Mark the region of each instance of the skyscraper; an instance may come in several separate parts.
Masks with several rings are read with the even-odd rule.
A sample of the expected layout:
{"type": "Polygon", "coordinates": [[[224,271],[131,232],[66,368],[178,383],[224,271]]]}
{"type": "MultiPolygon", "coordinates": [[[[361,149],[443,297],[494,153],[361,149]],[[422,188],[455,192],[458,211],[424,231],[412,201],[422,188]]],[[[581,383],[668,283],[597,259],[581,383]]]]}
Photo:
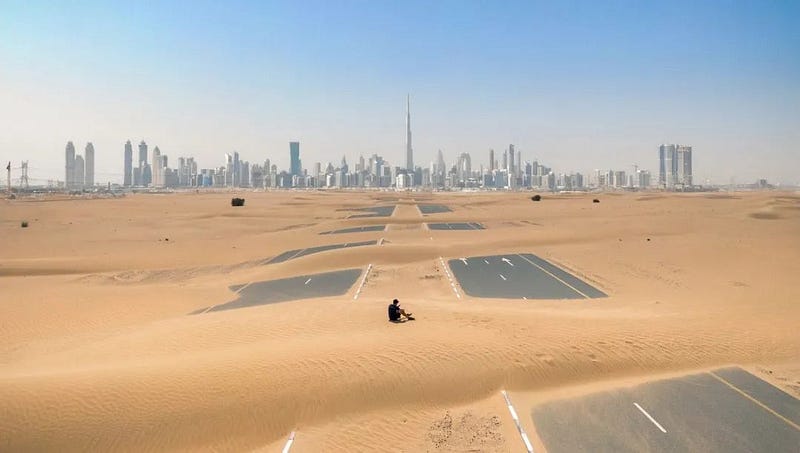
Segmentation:
{"type": "Polygon", "coordinates": [[[133,171],[132,160],[133,154],[132,145],[129,139],[125,144],[124,151],[124,169],[123,186],[133,186],[133,171]]]}
{"type": "Polygon", "coordinates": [[[410,109],[410,93],[407,98],[407,123],[406,146],[406,169],[409,171],[414,171],[413,156],[412,141],[410,109]]]}
{"type": "Polygon", "coordinates": [[[494,156],[494,151],[495,150],[491,149],[489,151],[489,170],[490,172],[494,170],[495,157],[494,156]]]}
{"type": "Polygon", "coordinates": [[[142,140],[138,146],[139,150],[139,158],[137,162],[137,166],[140,168],[144,167],[144,164],[147,164],[148,160],[147,155],[148,148],[147,150],[147,144],[143,141],[142,140]]]}
{"type": "Polygon", "coordinates": [[[73,186],[78,189],[83,189],[84,185],[85,170],[83,157],[76,154],[74,162],[73,186]]]}
{"type": "Polygon", "coordinates": [[[508,151],[509,152],[508,161],[508,165],[507,169],[509,174],[510,175],[514,174],[515,158],[514,151],[514,145],[510,143],[508,151]]]}
{"type": "Polygon", "coordinates": [[[163,186],[163,165],[160,150],[157,145],[153,150],[152,162],[151,179],[152,186],[157,187],[163,186]]]}
{"type": "Polygon", "coordinates": [[[659,186],[669,189],[674,188],[677,184],[686,187],[692,185],[692,147],[688,146],[671,144],[662,144],[659,148],[659,175],[658,182],[659,186]]]}
{"type": "Polygon", "coordinates": [[[290,172],[292,176],[300,176],[302,172],[301,166],[300,155],[300,142],[289,142],[290,152],[290,172]]]}
{"type": "Polygon", "coordinates": [[[676,149],[676,160],[675,164],[677,172],[676,177],[676,182],[686,187],[692,186],[692,147],[688,146],[678,145],[676,149]]]}
{"type": "Polygon", "coordinates": [[[65,154],[65,186],[68,190],[74,186],[75,160],[75,149],[73,144],[70,140],[66,145],[65,154]]]}
{"type": "Polygon", "coordinates": [[[88,142],[85,148],[85,168],[84,185],[91,188],[94,184],[94,153],[95,151],[92,143],[88,142]]]}

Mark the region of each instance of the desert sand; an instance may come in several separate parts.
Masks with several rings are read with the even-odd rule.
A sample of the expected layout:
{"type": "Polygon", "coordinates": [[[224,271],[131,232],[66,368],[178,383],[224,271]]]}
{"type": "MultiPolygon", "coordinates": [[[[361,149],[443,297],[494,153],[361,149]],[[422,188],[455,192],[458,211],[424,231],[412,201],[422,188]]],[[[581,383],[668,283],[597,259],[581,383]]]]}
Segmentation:
{"type": "Polygon", "coordinates": [[[732,364],[743,366],[795,395],[800,393],[800,195],[792,193],[628,194],[548,195],[535,204],[526,193],[262,192],[139,194],[116,199],[0,200],[0,451],[280,451],[291,431],[298,432],[292,452],[347,451],[518,451],[523,447],[498,391],[513,390],[523,404],[562,394],[732,364]],[[552,301],[456,298],[439,259],[505,253],[535,253],[591,283],[611,296],[603,299],[552,301]],[[232,285],[355,267],[364,268],[373,265],[358,299],[354,301],[355,286],[344,296],[302,300],[194,315],[193,311],[235,299],[232,285]],[[291,249],[381,238],[382,245],[328,251],[269,266],[262,261],[291,249]],[[422,224],[431,220],[482,222],[486,231],[430,231],[422,224]],[[386,322],[386,304],[396,296],[418,319],[401,325],[386,322]],[[393,217],[350,219],[345,209],[397,204],[393,217]],[[331,229],[388,223],[388,231],[319,236],[331,229]],[[415,206],[419,201],[450,205],[454,212],[422,217],[415,206]],[[232,196],[246,197],[246,207],[230,207],[232,196]]]}

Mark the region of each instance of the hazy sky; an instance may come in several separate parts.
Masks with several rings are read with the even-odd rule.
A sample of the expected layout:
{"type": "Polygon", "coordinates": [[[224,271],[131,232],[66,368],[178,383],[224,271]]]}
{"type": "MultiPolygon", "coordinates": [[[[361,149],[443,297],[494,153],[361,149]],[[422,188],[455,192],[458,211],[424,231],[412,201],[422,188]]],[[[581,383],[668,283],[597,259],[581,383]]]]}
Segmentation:
{"type": "Polygon", "coordinates": [[[64,178],[64,146],[71,139],[81,154],[87,141],[95,143],[97,181],[121,180],[125,140],[156,145],[175,162],[178,156],[195,156],[203,168],[222,165],[224,153],[238,150],[245,161],[260,162],[269,157],[282,168],[288,167],[288,141],[299,139],[304,166],[377,153],[399,166],[404,162],[405,95],[411,92],[415,163],[427,166],[440,148],[449,162],[462,152],[470,152],[474,168],[487,162],[488,148],[500,152],[513,142],[526,160],[536,158],[560,172],[641,167],[657,171],[657,146],[663,142],[694,145],[695,181],[750,182],[760,177],[792,184],[800,180],[800,1],[664,2],[493,2],[368,1],[206,2],[45,2],[0,0],[0,161],[29,160],[32,179],[64,178]]]}

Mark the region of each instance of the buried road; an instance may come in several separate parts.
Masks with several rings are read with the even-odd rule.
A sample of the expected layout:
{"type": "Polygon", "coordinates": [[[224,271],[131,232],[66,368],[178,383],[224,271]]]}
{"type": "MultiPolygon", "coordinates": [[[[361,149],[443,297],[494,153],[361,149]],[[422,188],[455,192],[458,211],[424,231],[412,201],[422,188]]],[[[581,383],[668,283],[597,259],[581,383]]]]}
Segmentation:
{"type": "Polygon", "coordinates": [[[517,299],[578,299],[607,297],[606,294],[581,280],[533,254],[509,254],[452,259],[448,263],[454,276],[466,294],[473,297],[517,299]]]}
{"type": "Polygon", "coordinates": [[[265,264],[272,264],[284,262],[293,259],[312,254],[336,249],[356,247],[379,244],[377,240],[373,240],[369,241],[365,241],[339,244],[334,244],[312,247],[304,249],[298,249],[287,251],[268,260],[265,264]]]}
{"type": "Polygon", "coordinates": [[[577,398],[549,402],[533,408],[532,417],[536,430],[548,451],[552,453],[584,451],[599,452],[780,452],[795,453],[800,451],[800,401],[768,383],[739,368],[727,368],[721,370],[647,383],[628,388],[618,389],[577,398]]]}
{"type": "Polygon", "coordinates": [[[267,281],[256,282],[229,287],[238,294],[238,298],[233,301],[198,310],[190,314],[196,314],[249,307],[301,299],[337,296],[343,295],[351,288],[362,273],[361,269],[342,270],[267,281]]]}
{"type": "Polygon", "coordinates": [[[450,222],[448,223],[428,223],[427,225],[430,230],[482,230],[486,228],[482,224],[473,222],[465,223],[467,222],[450,222]]]}

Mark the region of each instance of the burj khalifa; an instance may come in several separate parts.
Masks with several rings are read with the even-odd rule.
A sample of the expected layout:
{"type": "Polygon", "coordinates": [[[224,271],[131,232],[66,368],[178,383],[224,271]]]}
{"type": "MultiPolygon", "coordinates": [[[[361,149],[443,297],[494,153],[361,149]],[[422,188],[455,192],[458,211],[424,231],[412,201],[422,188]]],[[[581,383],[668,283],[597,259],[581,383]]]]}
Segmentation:
{"type": "Polygon", "coordinates": [[[412,142],[411,123],[410,110],[410,93],[407,98],[407,124],[406,147],[406,169],[410,172],[414,171],[413,155],[412,142]]]}

